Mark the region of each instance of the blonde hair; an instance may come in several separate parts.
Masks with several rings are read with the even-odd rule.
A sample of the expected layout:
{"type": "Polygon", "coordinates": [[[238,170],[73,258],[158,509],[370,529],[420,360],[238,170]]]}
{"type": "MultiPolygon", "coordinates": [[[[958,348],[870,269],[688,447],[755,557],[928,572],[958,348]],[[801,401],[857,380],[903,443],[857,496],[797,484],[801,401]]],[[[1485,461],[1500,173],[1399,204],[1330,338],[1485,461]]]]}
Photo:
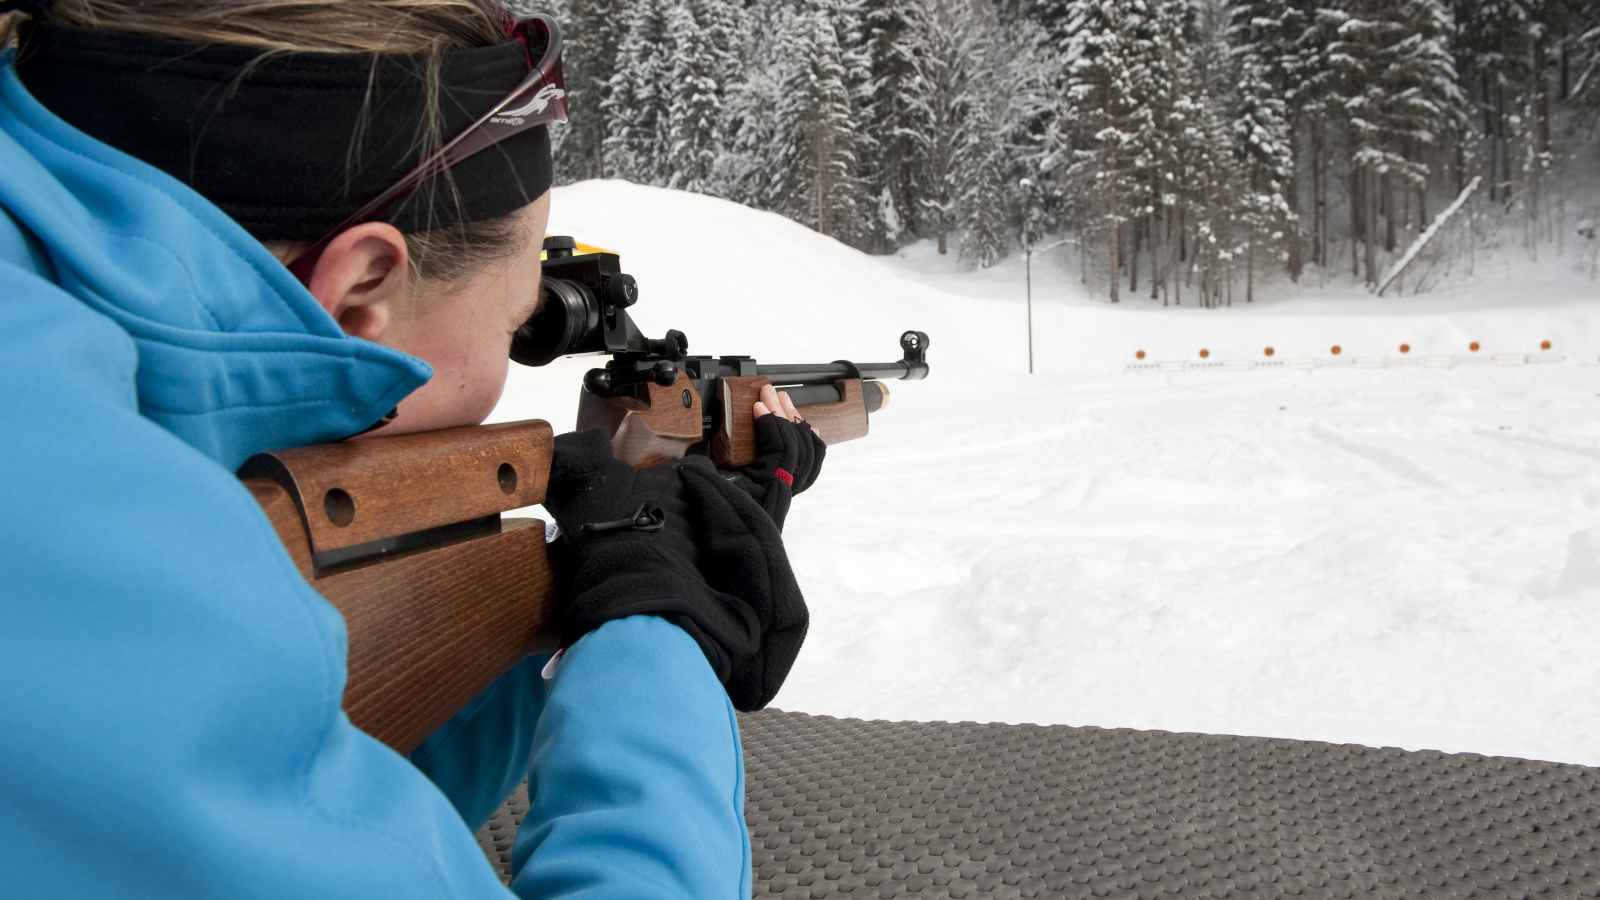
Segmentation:
{"type": "MultiPolygon", "coordinates": [[[[500,6],[490,0],[57,0],[44,11],[46,21],[88,28],[141,34],[186,42],[258,47],[264,56],[284,52],[398,53],[419,54],[425,68],[418,75],[429,88],[425,110],[415,141],[418,158],[443,145],[438,104],[439,65],[443,51],[495,45],[505,40],[500,6]]],[[[468,276],[483,264],[515,251],[523,237],[519,212],[502,217],[454,225],[406,235],[412,270],[419,277],[453,281],[468,276]]],[[[423,185],[427,202],[437,202],[441,186],[459,203],[449,171],[423,185]]],[[[12,43],[21,13],[0,16],[0,49],[12,43]]],[[[354,143],[347,152],[348,166],[358,166],[359,148],[354,143]]]]}

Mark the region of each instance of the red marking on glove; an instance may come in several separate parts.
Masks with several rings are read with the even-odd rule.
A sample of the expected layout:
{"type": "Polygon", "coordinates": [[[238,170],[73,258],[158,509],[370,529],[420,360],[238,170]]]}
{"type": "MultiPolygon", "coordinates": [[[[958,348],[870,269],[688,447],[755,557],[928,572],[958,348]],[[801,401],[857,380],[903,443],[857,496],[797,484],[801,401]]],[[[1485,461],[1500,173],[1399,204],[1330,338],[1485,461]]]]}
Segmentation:
{"type": "Polygon", "coordinates": [[[793,483],[793,477],[789,472],[782,468],[777,468],[774,473],[776,477],[782,481],[787,485],[792,487],[793,483]]]}

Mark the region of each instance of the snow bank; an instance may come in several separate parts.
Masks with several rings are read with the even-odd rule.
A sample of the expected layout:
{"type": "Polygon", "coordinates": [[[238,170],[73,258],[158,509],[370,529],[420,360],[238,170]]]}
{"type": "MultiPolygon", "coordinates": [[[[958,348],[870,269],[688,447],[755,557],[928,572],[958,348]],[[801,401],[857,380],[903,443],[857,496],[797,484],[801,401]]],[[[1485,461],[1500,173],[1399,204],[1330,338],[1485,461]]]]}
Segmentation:
{"type": "MultiPolygon", "coordinates": [[[[1488,352],[1527,352],[1549,339],[1571,359],[1594,360],[1600,347],[1595,289],[1573,266],[1504,264],[1519,280],[1489,275],[1452,295],[1375,300],[1346,291],[1222,310],[1114,308],[1086,297],[1068,274],[1048,261],[1035,268],[1036,332],[1044,378],[1027,378],[1020,261],[972,274],[918,246],[898,258],[869,258],[784,219],[707,198],[607,181],[558,189],[551,231],[617,250],[642,287],[637,317],[649,333],[682,327],[698,353],[745,352],[770,362],[894,359],[896,335],[909,326],[930,332],[932,378],[899,384],[869,439],[833,448],[823,480],[796,503],[786,532],[814,615],[807,648],[775,706],[831,715],[1163,728],[1506,754],[1600,766],[1600,366],[1120,374],[1136,348],[1157,359],[1259,355],[1265,344],[1290,357],[1340,342],[1348,353],[1459,353],[1474,339],[1488,352]]],[[[572,421],[584,359],[536,371],[516,368],[497,419],[544,417],[563,427],[572,421]]]]}

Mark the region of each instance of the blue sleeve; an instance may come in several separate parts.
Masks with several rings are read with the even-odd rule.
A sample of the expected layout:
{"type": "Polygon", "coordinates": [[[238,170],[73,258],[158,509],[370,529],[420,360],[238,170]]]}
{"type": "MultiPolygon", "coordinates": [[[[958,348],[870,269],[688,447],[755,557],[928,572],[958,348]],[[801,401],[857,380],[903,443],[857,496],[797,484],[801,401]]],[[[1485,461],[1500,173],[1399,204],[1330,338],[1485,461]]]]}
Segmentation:
{"type": "Polygon", "coordinates": [[[139,355],[125,331],[16,262],[0,261],[0,665],[0,893],[9,898],[385,898],[503,898],[507,895],[453,806],[410,762],[351,726],[339,708],[346,673],[343,619],[300,578],[258,507],[229,471],[138,414],[134,379],[139,355]]]}
{"type": "Polygon", "coordinates": [[[557,664],[545,707],[534,732],[529,777],[530,808],[514,843],[512,888],[522,898],[627,898],[638,900],[748,900],[752,889],[751,850],[743,813],[744,775],[735,711],[700,649],[683,630],[655,616],[636,616],[607,623],[574,643],[557,664]]]}

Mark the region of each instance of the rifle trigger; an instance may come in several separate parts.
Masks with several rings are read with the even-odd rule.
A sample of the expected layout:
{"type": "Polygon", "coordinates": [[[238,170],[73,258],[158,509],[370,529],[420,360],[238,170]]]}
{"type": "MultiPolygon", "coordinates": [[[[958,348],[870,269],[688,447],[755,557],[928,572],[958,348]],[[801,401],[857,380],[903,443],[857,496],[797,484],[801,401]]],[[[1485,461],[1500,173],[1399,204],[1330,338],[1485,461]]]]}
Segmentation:
{"type": "Polygon", "coordinates": [[[665,512],[659,504],[646,501],[628,518],[609,522],[584,524],[579,530],[590,533],[602,533],[629,529],[645,532],[654,532],[665,526],[665,512]]]}

